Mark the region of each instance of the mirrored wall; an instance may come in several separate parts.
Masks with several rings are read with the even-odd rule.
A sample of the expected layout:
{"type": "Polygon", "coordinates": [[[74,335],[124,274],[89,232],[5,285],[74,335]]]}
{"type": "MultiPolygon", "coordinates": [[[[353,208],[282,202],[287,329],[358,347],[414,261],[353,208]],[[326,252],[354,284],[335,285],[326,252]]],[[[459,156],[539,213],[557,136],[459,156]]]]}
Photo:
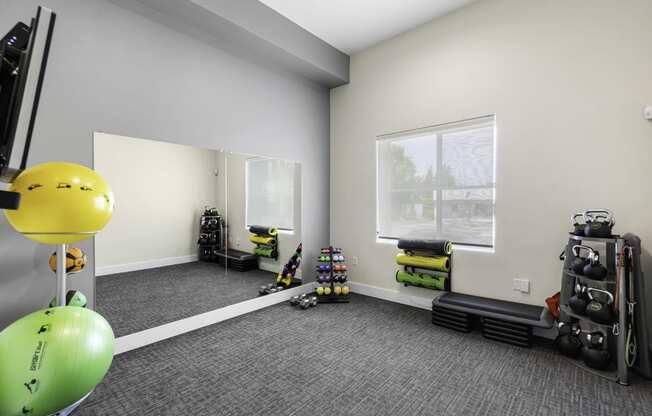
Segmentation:
{"type": "Polygon", "coordinates": [[[117,201],[113,220],[95,239],[95,309],[108,320],[117,336],[123,336],[276,292],[301,284],[301,166],[297,162],[188,146],[103,133],[94,133],[94,167],[111,185],[117,201]]]}

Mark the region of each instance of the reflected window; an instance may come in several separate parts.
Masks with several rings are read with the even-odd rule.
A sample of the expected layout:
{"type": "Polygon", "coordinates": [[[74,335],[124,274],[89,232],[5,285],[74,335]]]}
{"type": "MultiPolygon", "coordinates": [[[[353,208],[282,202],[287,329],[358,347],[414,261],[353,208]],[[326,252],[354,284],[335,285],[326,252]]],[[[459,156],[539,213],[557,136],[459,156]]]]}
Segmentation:
{"type": "Polygon", "coordinates": [[[295,166],[294,162],[275,159],[253,158],[246,160],[246,226],[257,225],[268,226],[290,231],[294,230],[294,200],[295,166]]]}

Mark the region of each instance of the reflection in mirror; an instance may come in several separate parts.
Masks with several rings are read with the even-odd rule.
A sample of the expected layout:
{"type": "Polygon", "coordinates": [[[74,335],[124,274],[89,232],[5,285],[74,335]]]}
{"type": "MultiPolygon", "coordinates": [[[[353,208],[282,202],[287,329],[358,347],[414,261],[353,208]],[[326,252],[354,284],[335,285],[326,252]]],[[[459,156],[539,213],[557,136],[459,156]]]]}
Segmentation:
{"type": "Polygon", "coordinates": [[[117,336],[122,336],[219,308],[251,298],[249,289],[228,280],[223,263],[199,261],[203,247],[198,244],[203,239],[217,249],[224,244],[226,233],[222,229],[226,187],[224,168],[225,152],[150,140],[138,139],[102,133],[94,133],[94,166],[112,186],[116,197],[116,209],[111,223],[95,240],[96,286],[96,309],[108,320],[117,336]],[[212,215],[210,223],[201,223],[201,217],[208,208],[212,215]]]}
{"type": "Polygon", "coordinates": [[[302,275],[300,266],[302,249],[301,242],[301,165],[297,162],[237,153],[228,153],[226,158],[227,166],[227,205],[225,210],[228,224],[227,247],[224,254],[227,259],[229,277],[235,275],[240,279],[255,284],[255,295],[264,295],[277,292],[301,284],[302,275]]]}

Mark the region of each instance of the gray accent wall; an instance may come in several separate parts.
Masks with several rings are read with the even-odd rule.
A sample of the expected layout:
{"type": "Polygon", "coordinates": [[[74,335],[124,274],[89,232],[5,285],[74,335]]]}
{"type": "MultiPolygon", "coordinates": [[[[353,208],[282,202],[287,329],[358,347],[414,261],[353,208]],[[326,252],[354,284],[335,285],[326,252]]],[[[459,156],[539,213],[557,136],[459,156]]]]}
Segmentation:
{"type": "MultiPolygon", "coordinates": [[[[33,140],[29,165],[58,159],[92,166],[92,133],[99,131],[217,149],[225,149],[295,160],[303,164],[303,236],[307,269],[313,267],[313,261],[320,247],[329,242],[329,95],[327,89],[301,77],[257,65],[216,48],[216,43],[209,44],[114,3],[102,0],[0,0],[0,32],[8,31],[18,19],[27,22],[34,14],[38,5],[49,7],[57,13],[56,27],[33,140]]],[[[55,279],[47,264],[47,258],[54,248],[33,243],[15,232],[0,215],[0,329],[21,316],[45,306],[54,295],[55,279]]],[[[92,301],[94,289],[93,243],[89,240],[79,245],[89,254],[89,263],[83,272],[69,279],[70,286],[82,290],[92,301]]],[[[120,210],[120,195],[115,196],[120,210]]]]}

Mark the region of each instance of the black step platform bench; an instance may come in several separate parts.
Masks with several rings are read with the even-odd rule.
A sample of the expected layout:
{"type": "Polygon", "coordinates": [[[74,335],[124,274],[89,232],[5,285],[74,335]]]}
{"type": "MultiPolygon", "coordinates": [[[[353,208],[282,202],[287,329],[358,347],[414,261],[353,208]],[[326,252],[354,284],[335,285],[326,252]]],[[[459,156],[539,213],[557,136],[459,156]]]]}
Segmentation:
{"type": "Polygon", "coordinates": [[[258,258],[256,255],[238,250],[229,249],[226,253],[222,251],[215,252],[214,255],[220,265],[224,265],[236,271],[243,272],[258,269],[258,258]]]}
{"type": "Polygon", "coordinates": [[[524,347],[530,347],[532,343],[532,327],[547,328],[553,328],[553,317],[544,307],[517,303],[480,297],[456,293],[445,293],[433,301],[432,323],[437,325],[464,332],[470,332],[476,322],[480,324],[483,334],[486,338],[524,347]]]}

